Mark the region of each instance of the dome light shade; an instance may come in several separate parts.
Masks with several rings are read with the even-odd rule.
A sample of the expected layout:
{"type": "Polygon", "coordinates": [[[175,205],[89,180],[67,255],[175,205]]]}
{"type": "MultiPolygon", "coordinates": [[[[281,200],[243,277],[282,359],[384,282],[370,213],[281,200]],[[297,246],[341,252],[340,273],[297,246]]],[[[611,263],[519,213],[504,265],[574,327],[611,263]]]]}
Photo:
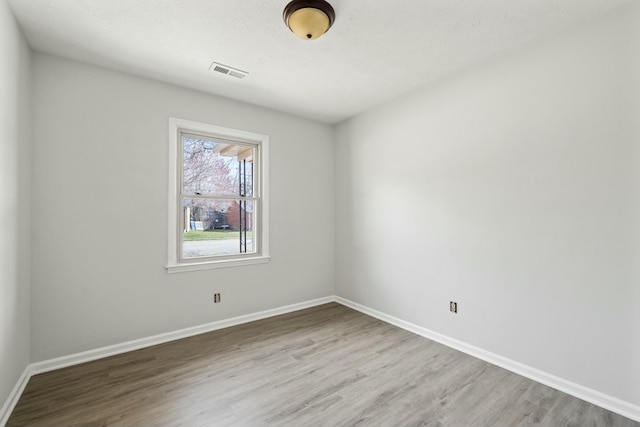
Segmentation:
{"type": "Polygon", "coordinates": [[[318,38],[328,31],[335,19],[335,12],[331,5],[323,0],[292,0],[285,8],[283,14],[284,21],[293,33],[305,40],[313,40],[318,38]]]}

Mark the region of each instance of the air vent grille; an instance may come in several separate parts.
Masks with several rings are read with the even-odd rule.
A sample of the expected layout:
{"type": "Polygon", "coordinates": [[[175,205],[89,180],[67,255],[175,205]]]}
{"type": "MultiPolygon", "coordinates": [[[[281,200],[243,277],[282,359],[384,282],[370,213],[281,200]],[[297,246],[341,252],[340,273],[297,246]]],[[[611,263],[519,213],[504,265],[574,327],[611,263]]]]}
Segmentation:
{"type": "Polygon", "coordinates": [[[243,79],[250,73],[224,65],[219,63],[213,62],[209,69],[214,71],[240,79],[243,79]]]}

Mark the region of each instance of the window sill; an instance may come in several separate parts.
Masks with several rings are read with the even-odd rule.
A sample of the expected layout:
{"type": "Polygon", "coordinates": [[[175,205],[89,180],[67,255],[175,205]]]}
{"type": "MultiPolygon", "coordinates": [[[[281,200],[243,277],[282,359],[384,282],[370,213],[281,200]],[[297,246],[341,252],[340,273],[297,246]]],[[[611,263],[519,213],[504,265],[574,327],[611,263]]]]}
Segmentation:
{"type": "Polygon", "coordinates": [[[256,256],[256,257],[227,260],[200,262],[178,264],[174,264],[166,266],[167,272],[171,274],[176,273],[211,269],[233,267],[268,263],[270,260],[270,256],[256,256]]]}

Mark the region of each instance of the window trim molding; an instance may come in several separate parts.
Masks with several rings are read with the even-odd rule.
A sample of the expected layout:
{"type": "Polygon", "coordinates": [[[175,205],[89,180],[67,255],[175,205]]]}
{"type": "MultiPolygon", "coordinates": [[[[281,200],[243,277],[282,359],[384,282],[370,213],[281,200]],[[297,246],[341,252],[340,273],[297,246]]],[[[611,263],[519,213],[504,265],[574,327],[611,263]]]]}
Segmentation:
{"type": "Polygon", "coordinates": [[[167,235],[168,249],[166,269],[168,273],[175,273],[191,271],[266,263],[270,261],[269,248],[269,169],[269,136],[256,133],[173,117],[169,117],[169,153],[168,212],[168,222],[167,235]],[[179,135],[181,131],[193,131],[228,140],[246,141],[260,146],[260,155],[259,182],[261,187],[260,196],[260,253],[215,260],[187,262],[180,262],[178,255],[179,240],[178,231],[178,209],[180,194],[178,186],[178,160],[179,135]]]}

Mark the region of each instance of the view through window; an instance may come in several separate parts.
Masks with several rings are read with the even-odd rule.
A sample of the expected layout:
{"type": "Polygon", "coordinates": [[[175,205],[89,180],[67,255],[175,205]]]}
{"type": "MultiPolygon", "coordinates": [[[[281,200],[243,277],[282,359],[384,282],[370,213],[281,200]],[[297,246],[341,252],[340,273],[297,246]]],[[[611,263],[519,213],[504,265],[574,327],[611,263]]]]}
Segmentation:
{"type": "Polygon", "coordinates": [[[193,259],[215,257],[236,256],[244,254],[253,254],[257,253],[256,231],[259,211],[260,195],[256,177],[260,176],[257,169],[259,163],[255,161],[258,154],[257,145],[235,141],[229,141],[191,133],[181,132],[180,139],[182,150],[182,173],[181,192],[182,220],[181,259],[193,259]]]}

